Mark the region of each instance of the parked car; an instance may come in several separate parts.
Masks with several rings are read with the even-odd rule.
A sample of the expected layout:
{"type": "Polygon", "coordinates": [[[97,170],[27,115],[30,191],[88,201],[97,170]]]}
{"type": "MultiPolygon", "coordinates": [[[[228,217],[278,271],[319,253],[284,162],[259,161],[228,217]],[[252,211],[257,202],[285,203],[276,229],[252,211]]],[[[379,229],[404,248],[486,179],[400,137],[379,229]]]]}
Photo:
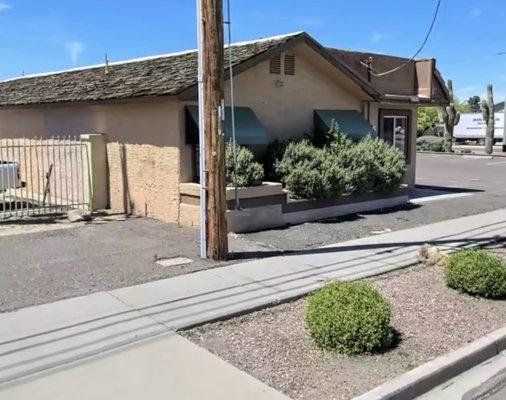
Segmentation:
{"type": "Polygon", "coordinates": [[[19,171],[19,162],[10,162],[0,161],[0,191],[4,191],[10,189],[17,188],[21,187],[21,183],[19,171]]]}

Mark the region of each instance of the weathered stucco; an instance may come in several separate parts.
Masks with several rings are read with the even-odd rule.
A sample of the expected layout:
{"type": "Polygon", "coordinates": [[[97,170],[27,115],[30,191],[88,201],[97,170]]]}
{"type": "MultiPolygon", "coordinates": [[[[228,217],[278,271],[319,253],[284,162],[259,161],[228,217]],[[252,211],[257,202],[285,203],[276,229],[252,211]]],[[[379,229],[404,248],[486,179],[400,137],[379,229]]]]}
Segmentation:
{"type": "Polygon", "coordinates": [[[150,99],[115,103],[39,106],[8,108],[0,108],[0,137],[32,137],[36,136],[49,137],[53,135],[75,135],[98,132],[105,133],[107,137],[107,148],[109,195],[109,204],[112,209],[119,212],[131,212],[138,215],[145,215],[166,221],[177,222],[179,210],[180,153],[179,148],[183,139],[182,106],[177,100],[167,99],[150,99]]]}
{"type": "Polygon", "coordinates": [[[178,165],[179,151],[174,147],[159,147],[151,145],[133,144],[116,142],[107,144],[110,186],[110,203],[113,210],[151,217],[165,221],[175,222],[178,218],[179,206],[179,197],[178,186],[179,182],[178,165]]]}

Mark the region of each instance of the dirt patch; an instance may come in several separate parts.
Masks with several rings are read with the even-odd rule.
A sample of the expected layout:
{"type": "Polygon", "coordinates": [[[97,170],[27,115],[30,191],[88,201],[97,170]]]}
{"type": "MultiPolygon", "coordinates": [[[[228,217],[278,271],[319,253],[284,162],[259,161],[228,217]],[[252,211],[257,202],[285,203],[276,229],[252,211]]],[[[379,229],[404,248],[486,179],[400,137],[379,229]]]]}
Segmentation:
{"type": "Polygon", "coordinates": [[[506,301],[496,301],[472,298],[444,287],[442,270],[440,266],[425,267],[419,266],[400,272],[371,280],[391,302],[393,314],[393,326],[400,334],[400,342],[394,350],[381,354],[351,357],[319,350],[310,341],[303,322],[306,300],[302,299],[220,323],[211,324],[181,333],[186,337],[239,368],[295,399],[349,399],[417,366],[449,351],[460,347],[491,331],[506,325],[506,301]]]}

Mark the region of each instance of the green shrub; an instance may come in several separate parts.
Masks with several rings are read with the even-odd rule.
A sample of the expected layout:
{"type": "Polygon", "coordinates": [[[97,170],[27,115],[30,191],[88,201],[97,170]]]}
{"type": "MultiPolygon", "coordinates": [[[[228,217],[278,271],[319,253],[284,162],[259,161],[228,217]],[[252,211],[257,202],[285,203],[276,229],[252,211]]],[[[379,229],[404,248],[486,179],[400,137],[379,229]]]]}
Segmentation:
{"type": "Polygon", "coordinates": [[[325,148],[316,148],[308,139],[304,139],[298,142],[288,144],[282,160],[277,163],[276,170],[285,186],[291,193],[294,198],[305,199],[324,199],[333,198],[342,193],[345,189],[344,171],[331,153],[325,148]]]}
{"type": "Polygon", "coordinates": [[[445,278],[447,286],[469,294],[489,298],[502,298],[506,297],[506,266],[500,258],[483,250],[465,250],[450,255],[445,266],[445,278]]]}
{"type": "Polygon", "coordinates": [[[423,133],[421,136],[433,136],[437,137],[439,136],[437,131],[436,127],[428,127],[423,133]]]}
{"type": "Polygon", "coordinates": [[[405,156],[395,147],[380,139],[366,138],[356,143],[352,141],[341,132],[337,124],[333,124],[327,135],[328,143],[321,148],[315,146],[306,138],[298,142],[288,144],[283,157],[276,165],[276,172],[285,186],[295,198],[314,199],[326,199],[333,198],[343,193],[379,192],[389,191],[398,187],[403,181],[406,169],[405,156]]]}
{"type": "Polygon", "coordinates": [[[440,152],[444,151],[444,140],[442,137],[434,136],[424,136],[417,138],[417,150],[424,151],[429,151],[440,152]]]}
{"type": "Polygon", "coordinates": [[[341,159],[345,158],[346,165],[343,165],[347,170],[346,178],[347,190],[351,193],[359,193],[371,191],[378,192],[387,192],[396,189],[403,181],[406,170],[406,165],[405,158],[402,152],[382,139],[376,138],[365,138],[347,150],[348,155],[341,155],[341,159]]]}
{"type": "Polygon", "coordinates": [[[236,182],[238,187],[253,186],[259,186],[262,182],[264,174],[262,165],[257,162],[255,162],[253,153],[248,148],[236,145],[236,153],[237,163],[234,170],[233,144],[230,142],[226,144],[226,181],[228,186],[235,186],[236,182]],[[237,173],[236,180],[233,177],[237,173]]]}
{"type": "Polygon", "coordinates": [[[391,312],[389,303],[372,284],[361,282],[334,282],[326,285],[321,289],[309,296],[305,318],[311,337],[319,347],[330,350],[338,350],[347,354],[356,354],[380,350],[390,345],[393,338],[392,330],[390,326],[391,312]]]}
{"type": "Polygon", "coordinates": [[[341,131],[339,125],[334,121],[332,121],[331,126],[327,133],[326,138],[327,138],[326,142],[326,146],[330,147],[333,152],[338,153],[343,152],[348,150],[352,147],[354,143],[345,133],[341,131]]]}

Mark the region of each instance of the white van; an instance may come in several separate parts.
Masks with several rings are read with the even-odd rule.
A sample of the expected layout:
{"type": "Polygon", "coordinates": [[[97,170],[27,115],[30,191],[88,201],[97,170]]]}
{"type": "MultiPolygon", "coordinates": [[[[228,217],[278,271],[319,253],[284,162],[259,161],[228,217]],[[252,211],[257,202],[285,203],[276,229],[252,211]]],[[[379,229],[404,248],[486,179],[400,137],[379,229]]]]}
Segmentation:
{"type": "MultiPolygon", "coordinates": [[[[481,113],[462,113],[459,122],[454,129],[454,139],[458,142],[462,142],[467,140],[472,141],[485,142],[486,125],[481,113]]],[[[503,136],[504,116],[503,112],[495,112],[495,122],[494,141],[502,141],[503,136]]]]}

